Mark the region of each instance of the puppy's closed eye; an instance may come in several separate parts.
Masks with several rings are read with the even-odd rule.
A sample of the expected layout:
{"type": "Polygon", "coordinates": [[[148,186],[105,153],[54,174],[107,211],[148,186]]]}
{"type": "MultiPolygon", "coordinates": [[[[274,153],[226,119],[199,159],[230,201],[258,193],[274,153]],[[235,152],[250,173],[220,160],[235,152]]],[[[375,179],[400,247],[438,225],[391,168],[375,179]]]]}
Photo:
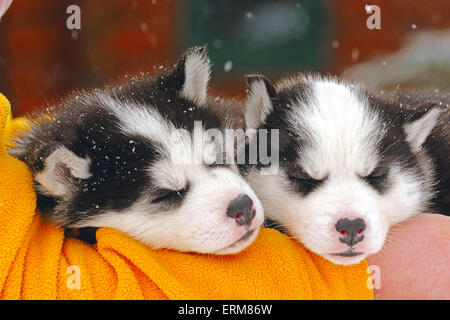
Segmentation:
{"type": "Polygon", "coordinates": [[[386,166],[380,166],[376,168],[368,175],[363,177],[361,177],[369,182],[369,183],[372,182],[378,181],[386,178],[389,172],[389,168],[386,166]]]}
{"type": "Polygon", "coordinates": [[[156,197],[150,202],[153,204],[165,202],[178,202],[183,200],[183,198],[187,191],[187,188],[183,188],[185,189],[175,190],[165,189],[161,189],[156,192],[156,197]]]}
{"type": "Polygon", "coordinates": [[[373,187],[376,189],[380,191],[383,189],[383,185],[386,183],[389,172],[389,167],[385,166],[378,166],[368,175],[361,178],[368,183],[373,187]]]}
{"type": "Polygon", "coordinates": [[[288,172],[288,177],[291,182],[292,183],[296,186],[297,190],[298,190],[305,195],[310,192],[321,184],[325,179],[315,179],[310,176],[305,170],[301,169],[300,170],[296,170],[289,173],[288,172]]]}

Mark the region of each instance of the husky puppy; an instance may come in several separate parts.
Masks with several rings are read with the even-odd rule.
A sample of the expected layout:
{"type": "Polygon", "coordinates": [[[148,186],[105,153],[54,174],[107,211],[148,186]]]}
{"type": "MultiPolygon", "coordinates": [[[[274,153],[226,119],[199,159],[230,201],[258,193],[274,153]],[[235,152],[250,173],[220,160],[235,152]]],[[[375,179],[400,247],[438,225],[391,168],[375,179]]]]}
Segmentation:
{"type": "Polygon", "coordinates": [[[196,120],[201,129],[225,130],[230,124],[207,97],[207,87],[210,76],[210,65],[204,47],[190,49],[174,68],[155,76],[133,79],[125,85],[76,94],[34,121],[31,130],[23,134],[9,152],[29,166],[34,176],[39,208],[45,217],[65,228],[102,227],[115,228],[154,248],[166,248],[203,253],[226,254],[239,252],[249,245],[256,237],[263,220],[263,210],[260,202],[250,187],[240,176],[236,164],[216,164],[217,155],[223,156],[220,146],[203,131],[204,135],[196,135],[196,120]],[[197,152],[201,159],[190,157],[197,152]],[[204,144],[198,149],[196,143],[204,144]]]}
{"type": "Polygon", "coordinates": [[[268,175],[261,174],[262,165],[243,165],[241,169],[262,202],[267,217],[280,225],[312,251],[335,263],[345,265],[357,263],[369,255],[378,252],[384,244],[388,230],[393,225],[421,212],[433,212],[450,214],[450,182],[449,178],[450,132],[450,94],[437,92],[431,94],[394,92],[371,92],[364,88],[333,78],[314,76],[299,76],[286,79],[274,85],[262,75],[248,76],[248,96],[244,120],[249,129],[279,129],[279,146],[270,148],[279,151],[280,165],[276,174],[268,175]]]}

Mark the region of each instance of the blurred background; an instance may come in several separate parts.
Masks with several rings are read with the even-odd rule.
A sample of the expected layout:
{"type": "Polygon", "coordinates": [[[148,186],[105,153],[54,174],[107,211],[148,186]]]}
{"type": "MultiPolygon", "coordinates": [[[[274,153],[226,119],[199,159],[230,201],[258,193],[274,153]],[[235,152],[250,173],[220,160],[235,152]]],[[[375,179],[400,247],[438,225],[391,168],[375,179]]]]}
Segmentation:
{"type": "Polygon", "coordinates": [[[378,87],[398,86],[436,87],[447,91],[450,87],[450,0],[322,0],[232,1],[228,0],[81,0],[15,0],[0,21],[0,91],[12,101],[14,116],[24,115],[50,104],[75,88],[89,89],[120,81],[140,72],[152,72],[160,66],[171,66],[185,49],[193,45],[207,44],[213,67],[211,94],[245,99],[244,74],[260,72],[275,80],[285,75],[303,71],[315,71],[340,75],[378,87]],[[66,25],[68,6],[77,4],[81,10],[81,30],[69,30],[66,25]],[[369,29],[365,23],[372,14],[365,11],[366,4],[380,6],[381,29],[369,29]]]}

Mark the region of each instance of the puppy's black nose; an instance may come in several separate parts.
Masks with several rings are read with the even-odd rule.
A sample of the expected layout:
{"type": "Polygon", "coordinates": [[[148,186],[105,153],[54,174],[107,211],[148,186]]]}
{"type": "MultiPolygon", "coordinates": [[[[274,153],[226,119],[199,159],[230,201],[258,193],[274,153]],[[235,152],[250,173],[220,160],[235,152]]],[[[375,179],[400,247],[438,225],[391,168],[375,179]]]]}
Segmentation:
{"type": "Polygon", "coordinates": [[[236,223],[241,226],[242,225],[250,225],[254,217],[255,217],[256,211],[253,205],[253,202],[250,197],[244,194],[241,194],[235,199],[231,201],[227,209],[226,213],[228,217],[235,219],[236,223]]]}
{"type": "Polygon", "coordinates": [[[363,235],[366,225],[363,219],[359,218],[352,220],[345,218],[337,221],[335,228],[344,237],[339,239],[342,243],[346,243],[347,245],[352,246],[357,243],[364,239],[364,235],[363,235]]]}

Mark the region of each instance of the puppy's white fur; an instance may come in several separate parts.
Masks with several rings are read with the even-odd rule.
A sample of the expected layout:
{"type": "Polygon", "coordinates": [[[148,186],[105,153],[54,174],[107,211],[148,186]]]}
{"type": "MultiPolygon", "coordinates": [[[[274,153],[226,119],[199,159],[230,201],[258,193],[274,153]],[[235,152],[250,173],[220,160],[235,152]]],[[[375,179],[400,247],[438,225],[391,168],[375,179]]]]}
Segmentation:
{"type": "Polygon", "coordinates": [[[190,189],[183,201],[183,205],[177,209],[166,212],[152,212],[148,204],[150,200],[144,193],[132,207],[124,211],[105,213],[97,219],[89,220],[89,225],[99,225],[115,228],[128,234],[154,248],[168,248],[183,251],[193,251],[201,253],[227,254],[239,252],[251,244],[256,237],[263,220],[263,209],[261,204],[253,191],[244,180],[227,169],[219,168],[211,170],[195,166],[188,167],[182,165],[176,168],[170,161],[149,169],[149,173],[157,179],[161,185],[182,186],[189,179],[190,189]],[[237,226],[236,222],[225,215],[228,204],[242,193],[249,195],[254,200],[254,204],[257,214],[249,227],[245,228],[237,226]],[[246,240],[236,244],[237,240],[244,236],[248,230],[254,230],[251,236],[246,240]]]}
{"type": "Polygon", "coordinates": [[[65,196],[69,191],[70,186],[64,173],[64,170],[70,170],[70,173],[73,177],[81,179],[87,179],[91,177],[90,168],[90,158],[83,158],[79,157],[65,147],[59,147],[48,156],[45,160],[45,169],[37,174],[35,178],[49,193],[59,196],[65,196]]]}
{"type": "MultiPolygon", "coordinates": [[[[390,164],[389,176],[390,186],[387,192],[379,193],[361,178],[370,174],[378,165],[382,156],[377,150],[385,133],[383,119],[374,109],[369,107],[368,102],[355,88],[331,79],[309,78],[302,79],[311,86],[311,92],[306,102],[304,97],[290,101],[289,112],[285,116],[291,132],[307,141],[301,150],[297,150],[300,167],[311,177],[317,180],[326,179],[319,187],[305,196],[293,190],[286,171],[282,169],[275,175],[261,175],[258,169],[253,168],[248,175],[248,180],[262,202],[267,217],[280,223],[290,234],[298,239],[311,250],[338,264],[356,264],[369,255],[378,252],[383,246],[389,227],[425,209],[432,195],[432,174],[422,174],[418,176],[417,171],[405,168],[401,162],[390,164]],[[340,236],[335,227],[337,221],[344,218],[353,219],[362,218],[368,226],[364,232],[364,240],[353,245],[354,250],[363,253],[357,256],[347,257],[333,255],[346,251],[349,246],[339,241],[340,236]]],[[[256,84],[252,83],[249,92],[258,93],[260,98],[249,95],[246,119],[249,127],[257,127],[263,124],[272,107],[267,106],[268,96],[262,81],[256,84]]],[[[436,123],[438,111],[433,111],[405,127],[405,134],[413,152],[418,151],[436,123]]],[[[277,87],[289,86],[289,79],[277,87]]],[[[425,169],[430,172],[432,167],[425,169]]]]}
{"type": "Polygon", "coordinates": [[[199,50],[195,50],[193,53],[187,56],[185,66],[185,74],[186,80],[182,90],[182,96],[202,106],[206,101],[207,97],[207,88],[210,77],[211,72],[208,57],[199,50]]]}
{"type": "Polygon", "coordinates": [[[256,237],[264,218],[262,206],[252,189],[240,176],[236,164],[213,165],[217,157],[234,150],[223,150],[223,140],[211,138],[219,137],[228,124],[211,105],[207,105],[207,87],[210,76],[210,64],[204,48],[193,48],[186,53],[175,68],[149,79],[143,79],[109,90],[97,90],[80,94],[74,99],[52,114],[52,121],[42,125],[36,124],[11,152],[29,164],[38,182],[36,189],[42,198],[46,216],[62,227],[113,227],[155,248],[166,248],[184,251],[221,254],[236,253],[248,246],[256,237]],[[254,217],[244,225],[228,212],[229,204],[246,194],[254,203],[247,208],[254,217]],[[220,126],[205,133],[202,126],[220,126]],[[86,155],[85,159],[76,155],[75,151],[86,155]],[[178,115],[193,111],[185,117],[178,115]],[[51,147],[52,154],[46,154],[51,147]]]}

